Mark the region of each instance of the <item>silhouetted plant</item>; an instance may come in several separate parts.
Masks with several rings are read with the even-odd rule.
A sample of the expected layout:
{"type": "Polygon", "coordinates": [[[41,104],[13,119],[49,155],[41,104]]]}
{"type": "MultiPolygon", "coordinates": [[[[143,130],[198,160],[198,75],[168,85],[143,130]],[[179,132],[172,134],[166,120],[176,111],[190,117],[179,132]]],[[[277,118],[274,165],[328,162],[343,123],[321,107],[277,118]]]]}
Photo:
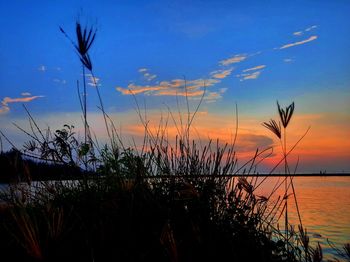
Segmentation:
{"type": "MultiPolygon", "coordinates": [[[[305,255],[305,261],[311,261],[310,253],[312,250],[313,258],[314,260],[321,259],[322,261],[322,250],[320,246],[317,246],[316,249],[309,248],[309,239],[303,227],[299,208],[292,177],[290,171],[287,158],[289,154],[304,137],[310,129],[309,127],[306,132],[293,147],[289,150],[287,150],[287,133],[286,131],[294,112],[295,106],[294,102],[284,109],[280,105],[277,100],[277,106],[280,119],[278,123],[274,120],[270,120],[270,123],[265,122],[261,124],[275,134],[278,138],[280,142],[283,154],[283,158],[285,174],[284,183],[285,186],[284,191],[284,197],[283,195],[284,205],[282,211],[279,217],[281,217],[283,212],[285,216],[285,241],[288,250],[289,247],[294,248],[290,243],[296,233],[289,227],[288,216],[288,199],[290,195],[293,195],[299,221],[299,242],[304,249],[305,255]],[[289,194],[289,190],[290,186],[292,189],[292,194],[289,194]],[[283,134],[281,128],[281,121],[283,128],[283,134]],[[288,182],[288,177],[290,181],[288,182]]],[[[282,183],[275,186],[274,193],[278,187],[282,185],[282,183]]],[[[280,161],[275,167],[279,165],[280,161]]]]}
{"type": "Polygon", "coordinates": [[[90,72],[92,81],[97,93],[100,105],[101,110],[103,115],[106,129],[110,141],[113,141],[112,135],[107,120],[108,118],[106,114],[101,96],[97,82],[93,70],[92,62],[88,53],[95,39],[97,29],[95,29],[91,26],[90,28],[82,28],[81,24],[78,20],[76,23],[76,31],[77,43],[71,40],[71,39],[64,30],[60,26],[60,31],[69,39],[77,51],[81,62],[83,66],[82,71],[83,69],[84,100],[83,98],[84,103],[83,105],[85,125],[85,142],[88,146],[92,146],[91,137],[89,130],[87,119],[86,91],[86,81],[85,66],[90,72]],[[86,142],[89,140],[89,143],[86,142]]]}
{"type": "Polygon", "coordinates": [[[280,140],[281,138],[281,124],[280,122],[276,123],[276,121],[271,119],[269,122],[264,122],[263,125],[265,127],[275,134],[280,140]]]}
{"type": "Polygon", "coordinates": [[[280,116],[284,129],[285,128],[287,127],[292,116],[294,112],[294,102],[287,107],[286,108],[286,109],[281,108],[277,100],[278,111],[280,116]]]}

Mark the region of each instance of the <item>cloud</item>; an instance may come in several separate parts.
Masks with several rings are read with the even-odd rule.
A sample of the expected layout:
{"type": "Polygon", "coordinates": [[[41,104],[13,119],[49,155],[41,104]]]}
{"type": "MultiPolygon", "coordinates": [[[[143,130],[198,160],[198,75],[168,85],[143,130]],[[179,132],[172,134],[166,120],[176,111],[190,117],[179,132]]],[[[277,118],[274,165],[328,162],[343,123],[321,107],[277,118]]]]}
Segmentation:
{"type": "Polygon", "coordinates": [[[204,92],[204,90],[185,91],[171,90],[162,90],[154,94],[157,96],[180,96],[195,97],[202,96],[204,92]]]}
{"type": "Polygon", "coordinates": [[[261,72],[262,71],[257,71],[255,72],[254,72],[250,74],[244,75],[243,79],[245,80],[252,79],[256,79],[260,76],[261,72]]]}
{"type": "Polygon", "coordinates": [[[158,91],[164,88],[161,86],[148,86],[150,85],[144,86],[136,85],[132,83],[130,84],[129,84],[127,88],[120,87],[116,87],[116,90],[120,92],[124,95],[134,95],[142,93],[147,93],[151,91],[158,91]]]}
{"type": "Polygon", "coordinates": [[[286,58],[282,60],[286,63],[288,63],[295,61],[294,60],[290,58],[286,58]]]}
{"type": "Polygon", "coordinates": [[[216,70],[210,73],[211,76],[218,79],[223,79],[230,75],[234,68],[229,68],[231,69],[223,70],[216,70]]]}
{"type": "Polygon", "coordinates": [[[202,98],[203,94],[202,92],[201,96],[197,96],[189,97],[190,100],[193,100],[198,101],[202,99],[206,102],[207,103],[212,103],[217,101],[217,100],[222,98],[222,94],[223,94],[229,89],[225,88],[220,88],[218,92],[216,92],[206,91],[204,97],[202,98]]]}
{"type": "Polygon", "coordinates": [[[284,45],[278,49],[283,49],[288,48],[299,45],[301,45],[315,40],[319,37],[315,35],[314,36],[310,36],[309,38],[302,41],[300,41],[284,45]]]}
{"type": "Polygon", "coordinates": [[[266,65],[258,65],[260,66],[256,66],[252,68],[249,68],[242,71],[244,72],[254,71],[257,70],[262,69],[266,67],[266,65]]]}
{"type": "Polygon", "coordinates": [[[317,28],[317,25],[313,25],[305,29],[305,32],[308,32],[312,30],[317,28]]]}
{"type": "Polygon", "coordinates": [[[223,60],[219,62],[220,64],[226,66],[231,64],[238,63],[244,61],[247,57],[248,56],[243,54],[239,54],[237,55],[236,55],[230,58],[223,60]]]}
{"type": "Polygon", "coordinates": [[[158,75],[149,73],[149,69],[145,68],[141,68],[137,71],[140,73],[144,76],[145,80],[149,82],[156,78],[157,76],[158,75]]]}
{"type": "Polygon", "coordinates": [[[148,81],[150,81],[156,78],[158,76],[154,74],[151,74],[147,72],[147,73],[144,74],[145,79],[148,81]]]}
{"type": "Polygon", "coordinates": [[[45,97],[43,96],[30,96],[32,97],[27,97],[15,98],[5,97],[2,101],[2,102],[0,103],[8,105],[7,104],[9,103],[24,102],[29,102],[35,99],[45,97]]]}
{"type": "Polygon", "coordinates": [[[27,92],[24,92],[20,94],[23,96],[31,96],[31,93],[27,92]]]}
{"type": "Polygon", "coordinates": [[[220,88],[219,91],[220,93],[224,93],[229,89],[227,88],[220,88]]]}
{"type": "Polygon", "coordinates": [[[211,78],[209,79],[204,79],[188,80],[186,81],[182,79],[176,79],[169,81],[163,81],[156,85],[136,85],[133,83],[129,84],[127,88],[120,87],[116,87],[116,90],[120,92],[124,95],[128,95],[144,93],[148,95],[161,96],[186,96],[186,92],[188,96],[201,96],[203,93],[203,86],[207,87],[212,86],[221,81],[219,80],[211,78]]]}
{"type": "Polygon", "coordinates": [[[204,101],[208,102],[206,103],[210,103],[214,102],[219,99],[223,97],[222,96],[221,93],[217,92],[208,92],[208,94],[204,97],[204,101]]]}
{"type": "Polygon", "coordinates": [[[141,68],[137,71],[140,73],[143,73],[148,71],[148,69],[146,68],[141,68]]]}
{"type": "Polygon", "coordinates": [[[315,29],[319,26],[315,25],[313,25],[301,31],[297,31],[292,34],[295,36],[301,36],[305,33],[303,32],[310,32],[310,31],[315,29]]]}
{"type": "Polygon", "coordinates": [[[242,70],[243,73],[236,75],[239,79],[240,77],[240,81],[256,79],[259,77],[262,71],[256,71],[259,70],[263,69],[267,66],[265,65],[259,65],[254,67],[242,70]]]}
{"type": "Polygon", "coordinates": [[[5,114],[9,112],[10,108],[6,105],[3,105],[1,102],[0,113],[1,114],[5,114]]]}
{"type": "MultiPolygon", "coordinates": [[[[97,86],[101,86],[101,84],[99,84],[100,78],[95,76],[93,76],[90,74],[86,74],[85,76],[87,77],[89,82],[88,81],[88,85],[95,87],[97,86]]],[[[66,83],[64,79],[63,82],[64,80],[64,84],[66,83]]]]}
{"type": "Polygon", "coordinates": [[[260,76],[261,72],[262,71],[256,71],[252,73],[246,73],[235,75],[240,78],[240,81],[249,80],[256,79],[260,76]]]}
{"type": "MultiPolygon", "coordinates": [[[[9,112],[10,110],[9,104],[12,103],[25,102],[29,102],[38,98],[41,98],[45,96],[27,96],[25,97],[16,98],[4,97],[0,103],[1,107],[0,108],[0,113],[3,114],[9,112]]],[[[24,93],[27,94],[29,93],[24,93]]]]}
{"type": "Polygon", "coordinates": [[[241,134],[238,136],[238,140],[237,142],[238,146],[237,150],[239,150],[239,152],[252,152],[258,148],[263,149],[271,147],[275,144],[272,138],[268,136],[261,134],[254,134],[248,133],[250,134],[241,134]]]}
{"type": "Polygon", "coordinates": [[[298,32],[294,32],[293,35],[298,36],[299,36],[303,35],[303,31],[296,31],[298,32]]]}
{"type": "Polygon", "coordinates": [[[46,66],[42,65],[40,66],[39,66],[38,70],[42,72],[45,72],[47,70],[46,66]]]}

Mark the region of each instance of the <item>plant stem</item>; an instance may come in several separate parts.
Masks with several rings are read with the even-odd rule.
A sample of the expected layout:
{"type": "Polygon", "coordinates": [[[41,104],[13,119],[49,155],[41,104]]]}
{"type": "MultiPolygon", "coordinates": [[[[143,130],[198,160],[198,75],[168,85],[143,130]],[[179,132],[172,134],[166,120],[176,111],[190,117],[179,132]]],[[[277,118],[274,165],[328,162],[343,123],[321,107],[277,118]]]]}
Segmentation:
{"type": "Polygon", "coordinates": [[[288,251],[289,236],[288,223],[288,185],[287,178],[288,174],[287,161],[287,157],[286,142],[287,138],[286,137],[286,127],[284,127],[284,143],[283,150],[285,166],[285,228],[286,232],[287,248],[287,253],[288,251]]]}
{"type": "Polygon", "coordinates": [[[86,90],[86,86],[85,71],[85,67],[86,66],[82,65],[83,77],[83,86],[84,90],[83,91],[83,97],[84,97],[83,102],[83,106],[84,124],[84,142],[86,145],[87,141],[87,107],[86,90]]]}

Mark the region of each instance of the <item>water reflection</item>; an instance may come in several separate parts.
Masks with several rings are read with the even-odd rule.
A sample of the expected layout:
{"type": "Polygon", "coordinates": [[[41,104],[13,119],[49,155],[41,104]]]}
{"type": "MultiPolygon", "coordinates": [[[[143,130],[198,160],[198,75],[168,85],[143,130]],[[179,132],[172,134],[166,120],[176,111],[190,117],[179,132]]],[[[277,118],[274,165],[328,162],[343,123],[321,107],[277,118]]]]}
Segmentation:
{"type": "MultiPolygon", "coordinates": [[[[325,260],[330,259],[337,254],[332,250],[327,242],[327,238],[334,243],[339,249],[346,243],[350,243],[350,177],[334,177],[318,176],[316,177],[295,177],[293,180],[298,203],[303,225],[308,230],[312,244],[319,242],[323,248],[325,260]]],[[[288,206],[289,220],[291,224],[298,225],[298,218],[294,199],[290,196],[288,206]]],[[[283,178],[274,177],[268,179],[263,188],[259,189],[261,194],[267,195],[271,190],[273,186],[278,180],[282,181],[283,178]]],[[[284,185],[277,191],[276,195],[283,195],[284,185]]]]}

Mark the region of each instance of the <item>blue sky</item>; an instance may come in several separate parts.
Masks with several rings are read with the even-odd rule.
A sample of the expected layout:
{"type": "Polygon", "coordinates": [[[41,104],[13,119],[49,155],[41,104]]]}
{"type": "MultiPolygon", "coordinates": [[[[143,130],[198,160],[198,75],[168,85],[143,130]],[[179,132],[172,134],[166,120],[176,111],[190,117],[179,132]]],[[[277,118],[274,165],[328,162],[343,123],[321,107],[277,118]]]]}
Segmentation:
{"type": "MultiPolygon", "coordinates": [[[[60,25],[74,38],[75,21],[79,16],[82,23],[97,27],[97,37],[90,53],[106,109],[118,119],[118,124],[128,125],[129,115],[134,114],[135,102],[129,91],[131,89],[141,103],[145,103],[150,113],[164,110],[164,104],[176,108],[176,98],[184,94],[184,78],[189,88],[188,96],[194,108],[204,89],[203,85],[207,85],[201,110],[211,119],[223,118],[223,122],[232,117],[235,102],[237,102],[242,121],[242,130],[250,130],[250,134],[258,133],[262,136],[269,136],[268,132],[260,127],[260,123],[276,115],[276,99],[286,105],[295,100],[297,113],[304,125],[312,125],[311,142],[300,151],[306,161],[303,169],[317,172],[319,168],[337,171],[350,170],[350,142],[346,134],[350,132],[350,73],[350,25],[349,21],[350,5],[348,1],[33,1],[1,1],[0,6],[0,21],[3,26],[0,35],[0,130],[12,134],[15,141],[21,142],[20,135],[14,135],[11,122],[22,122],[26,117],[22,105],[23,102],[38,119],[61,125],[66,121],[77,122],[80,118],[68,117],[79,114],[79,104],[76,89],[76,81],[81,78],[81,66],[72,46],[59,30],[60,25]],[[336,161],[323,166],[316,160],[331,155],[336,161]],[[330,137],[323,137],[327,129],[330,137]]],[[[91,113],[98,112],[97,106],[98,102],[93,86],[88,86],[88,108],[91,113]]],[[[297,123],[293,129],[299,130],[297,123]]]]}

